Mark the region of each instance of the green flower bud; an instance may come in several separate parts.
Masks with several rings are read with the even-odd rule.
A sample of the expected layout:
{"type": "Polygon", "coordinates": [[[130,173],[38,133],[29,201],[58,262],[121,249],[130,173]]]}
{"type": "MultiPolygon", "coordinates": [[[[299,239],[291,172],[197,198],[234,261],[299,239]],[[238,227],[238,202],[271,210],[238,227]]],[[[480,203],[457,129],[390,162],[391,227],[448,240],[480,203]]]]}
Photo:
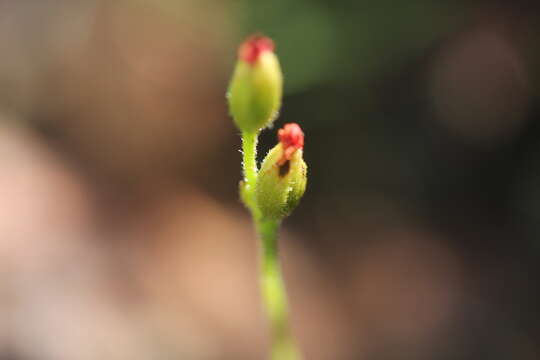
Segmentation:
{"type": "Polygon", "coordinates": [[[256,187],[256,194],[257,204],[264,218],[271,220],[280,220],[290,214],[298,204],[305,191],[307,182],[307,166],[303,159],[303,149],[304,139],[302,131],[297,124],[288,124],[278,132],[280,143],[270,150],[263,162],[259,172],[256,187]]]}
{"type": "Polygon", "coordinates": [[[229,88],[228,97],[230,112],[238,128],[243,132],[254,133],[271,124],[277,116],[281,104],[283,81],[280,65],[277,57],[273,51],[274,45],[271,39],[261,36],[251,36],[239,48],[238,57],[239,57],[229,88]]]}

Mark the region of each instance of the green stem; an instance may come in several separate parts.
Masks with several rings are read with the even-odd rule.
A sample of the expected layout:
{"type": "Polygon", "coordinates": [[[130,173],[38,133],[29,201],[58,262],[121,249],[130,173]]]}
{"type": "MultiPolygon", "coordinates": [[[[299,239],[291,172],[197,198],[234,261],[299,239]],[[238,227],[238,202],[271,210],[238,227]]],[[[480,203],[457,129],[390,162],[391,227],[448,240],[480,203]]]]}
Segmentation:
{"type": "Polygon", "coordinates": [[[241,189],[241,193],[242,199],[251,212],[254,219],[260,217],[260,213],[256,205],[255,196],[255,186],[257,179],[257,172],[258,172],[256,160],[257,151],[258,133],[254,133],[242,132],[242,142],[243,164],[244,180],[241,189]]]}
{"type": "Polygon", "coordinates": [[[244,180],[240,190],[242,199],[251,212],[256,229],[261,241],[260,287],[263,305],[271,331],[271,360],[300,360],[301,357],[290,331],[288,315],[287,297],[279,262],[277,241],[280,222],[276,221],[263,220],[255,198],[255,186],[257,179],[256,148],[259,133],[247,133],[243,132],[242,140],[244,180]]]}
{"type": "Polygon", "coordinates": [[[278,252],[278,244],[277,240],[280,223],[277,221],[270,221],[258,220],[256,224],[257,231],[261,239],[261,253],[260,276],[260,282],[262,298],[271,331],[271,360],[300,360],[300,355],[290,331],[289,322],[286,290],[284,284],[279,261],[278,252]]]}

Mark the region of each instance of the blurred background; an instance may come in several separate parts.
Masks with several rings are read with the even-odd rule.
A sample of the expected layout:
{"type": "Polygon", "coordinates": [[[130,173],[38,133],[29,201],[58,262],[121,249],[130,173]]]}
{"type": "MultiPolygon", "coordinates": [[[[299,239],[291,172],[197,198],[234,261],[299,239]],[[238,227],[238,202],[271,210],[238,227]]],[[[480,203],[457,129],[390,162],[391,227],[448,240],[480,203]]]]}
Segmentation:
{"type": "MultiPolygon", "coordinates": [[[[227,114],[225,93],[240,41],[255,31],[274,37],[285,75],[285,103],[276,126],[297,121],[306,133],[305,157],[309,167],[309,189],[294,215],[285,221],[281,238],[281,255],[291,302],[293,327],[308,360],[540,359],[540,192],[539,5],[536,1],[366,0],[213,0],[3,0],[0,9],[0,360],[243,360],[264,359],[268,342],[256,285],[257,245],[250,222],[236,195],[240,172],[239,136],[227,114]]],[[[262,154],[276,142],[275,129],[262,133],[262,154]]]]}

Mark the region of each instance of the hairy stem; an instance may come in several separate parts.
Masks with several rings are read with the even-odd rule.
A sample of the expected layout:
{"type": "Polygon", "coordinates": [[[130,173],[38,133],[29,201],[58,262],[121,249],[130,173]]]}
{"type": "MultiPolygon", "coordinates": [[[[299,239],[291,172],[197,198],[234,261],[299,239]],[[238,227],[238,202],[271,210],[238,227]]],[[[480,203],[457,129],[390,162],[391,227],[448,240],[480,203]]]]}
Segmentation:
{"type": "Polygon", "coordinates": [[[257,151],[258,133],[253,133],[243,132],[242,137],[243,168],[244,178],[241,188],[241,197],[245,204],[251,212],[254,219],[259,218],[260,216],[260,211],[256,205],[255,194],[255,186],[257,179],[257,172],[258,172],[256,160],[257,151]]]}
{"type": "Polygon", "coordinates": [[[242,199],[251,212],[256,229],[261,242],[259,277],[262,300],[271,334],[271,360],[300,360],[301,358],[289,328],[287,297],[280,266],[278,255],[278,245],[277,241],[280,221],[263,220],[256,202],[255,186],[257,178],[256,150],[258,133],[244,133],[242,135],[243,168],[244,179],[240,189],[242,199]]]}

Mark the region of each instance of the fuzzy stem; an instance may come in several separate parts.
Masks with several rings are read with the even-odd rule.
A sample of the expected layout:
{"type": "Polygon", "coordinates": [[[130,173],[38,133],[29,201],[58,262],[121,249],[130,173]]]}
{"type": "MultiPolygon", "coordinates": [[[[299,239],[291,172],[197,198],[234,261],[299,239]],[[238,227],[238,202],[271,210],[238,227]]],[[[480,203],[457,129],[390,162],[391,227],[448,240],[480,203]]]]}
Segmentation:
{"type": "Polygon", "coordinates": [[[267,320],[271,330],[271,353],[270,360],[302,360],[289,328],[288,309],[287,297],[279,262],[278,253],[278,245],[277,241],[280,221],[263,220],[255,199],[255,186],[257,179],[256,148],[259,134],[243,132],[242,137],[242,145],[244,180],[240,190],[242,199],[250,211],[261,243],[259,277],[262,300],[267,320]]]}
{"type": "Polygon", "coordinates": [[[256,161],[258,137],[258,133],[242,132],[242,139],[243,166],[244,180],[241,190],[242,200],[251,212],[254,219],[260,217],[260,211],[256,205],[255,196],[255,186],[257,179],[257,174],[258,170],[256,161]]]}

